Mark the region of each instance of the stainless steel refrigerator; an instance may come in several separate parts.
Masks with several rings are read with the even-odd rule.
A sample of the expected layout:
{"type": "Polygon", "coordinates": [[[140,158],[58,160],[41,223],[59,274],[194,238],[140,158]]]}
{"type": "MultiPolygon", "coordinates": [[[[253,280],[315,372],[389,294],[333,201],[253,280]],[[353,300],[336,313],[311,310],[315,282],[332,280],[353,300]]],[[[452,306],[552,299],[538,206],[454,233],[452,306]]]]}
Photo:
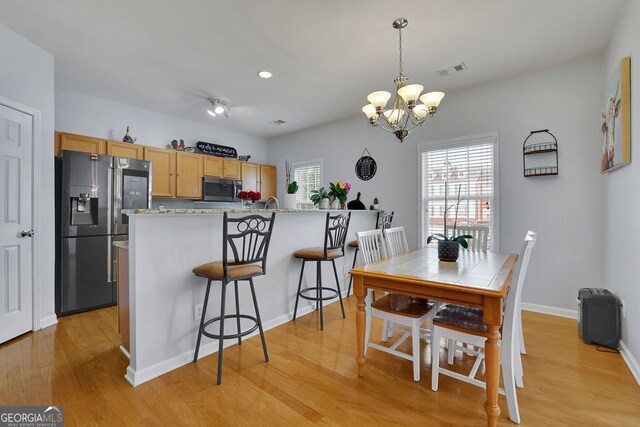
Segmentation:
{"type": "Polygon", "coordinates": [[[117,302],[116,272],[117,268],[115,252],[112,245],[113,241],[128,240],[128,218],[122,209],[147,208],[151,206],[151,163],[147,161],[72,151],[62,151],[56,161],[56,314],[64,315],[111,305],[117,302]]]}

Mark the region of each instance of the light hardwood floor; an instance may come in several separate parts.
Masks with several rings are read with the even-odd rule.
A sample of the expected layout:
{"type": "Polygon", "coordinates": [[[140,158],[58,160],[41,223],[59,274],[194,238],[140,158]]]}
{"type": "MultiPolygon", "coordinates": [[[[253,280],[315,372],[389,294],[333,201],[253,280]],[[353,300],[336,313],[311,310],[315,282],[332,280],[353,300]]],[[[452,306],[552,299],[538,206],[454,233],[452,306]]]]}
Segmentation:
{"type": "MultiPolygon", "coordinates": [[[[319,332],[317,314],[313,313],[265,333],[271,360],[264,364],[259,337],[250,338],[241,346],[233,346],[225,350],[223,385],[216,386],[216,356],[212,355],[134,388],[122,378],[129,362],[118,348],[120,341],[116,326],[116,311],[114,307],[61,318],[56,326],[25,335],[0,346],[0,405],[64,405],[67,425],[306,425],[485,425],[484,390],[443,376],[437,394],[430,390],[429,347],[425,345],[422,357],[424,362],[421,383],[412,381],[412,363],[370,348],[367,359],[367,375],[363,378],[357,378],[355,359],[355,299],[346,300],[347,320],[341,320],[338,304],[332,304],[325,310],[325,331],[319,332]]],[[[599,351],[580,342],[574,320],[524,312],[524,324],[528,355],[524,356],[525,389],[518,389],[522,425],[640,425],[640,388],[619,355],[599,351]]],[[[500,425],[513,425],[508,419],[506,401],[500,396],[500,425]]],[[[461,368],[471,367],[471,359],[456,359],[461,368]]],[[[374,321],[373,336],[379,337],[381,324],[374,321]]],[[[446,363],[446,355],[441,352],[442,363],[446,363]]]]}

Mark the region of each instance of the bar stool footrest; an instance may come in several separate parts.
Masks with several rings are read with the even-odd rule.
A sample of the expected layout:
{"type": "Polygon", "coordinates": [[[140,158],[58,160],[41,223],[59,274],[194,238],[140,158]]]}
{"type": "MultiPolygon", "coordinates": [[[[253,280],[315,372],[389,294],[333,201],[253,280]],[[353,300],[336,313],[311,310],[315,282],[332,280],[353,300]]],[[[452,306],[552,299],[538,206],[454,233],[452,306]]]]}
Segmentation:
{"type": "Polygon", "coordinates": [[[321,286],[317,287],[313,287],[300,289],[299,296],[304,299],[314,301],[321,301],[330,300],[338,297],[338,291],[333,288],[324,287],[321,286]],[[310,296],[303,294],[306,292],[317,291],[320,290],[320,296],[310,296]],[[326,297],[322,296],[322,291],[326,291],[331,292],[331,295],[326,297]]]}
{"type": "MultiPolygon", "coordinates": [[[[242,337],[252,333],[258,329],[258,322],[257,318],[249,315],[239,314],[229,314],[224,316],[224,320],[230,319],[234,319],[238,318],[251,320],[255,323],[252,327],[244,331],[239,332],[234,334],[227,334],[223,335],[221,339],[232,339],[242,337]]],[[[223,316],[219,316],[209,320],[203,324],[202,331],[202,335],[215,339],[220,339],[221,337],[219,334],[210,333],[206,331],[206,327],[212,324],[221,320],[223,316]]]]}

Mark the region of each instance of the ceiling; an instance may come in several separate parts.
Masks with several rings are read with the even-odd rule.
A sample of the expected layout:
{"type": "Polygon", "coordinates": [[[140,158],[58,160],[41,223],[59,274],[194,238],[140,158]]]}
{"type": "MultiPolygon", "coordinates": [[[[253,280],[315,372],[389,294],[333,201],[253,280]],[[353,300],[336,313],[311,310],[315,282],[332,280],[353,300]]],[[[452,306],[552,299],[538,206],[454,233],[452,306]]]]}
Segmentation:
{"type": "Polygon", "coordinates": [[[546,67],[581,56],[600,52],[606,46],[622,8],[622,1],[581,0],[397,0],[393,2],[376,0],[266,0],[190,0],[172,1],[142,0],[0,0],[0,21],[55,55],[55,87],[88,94],[269,139],[360,113],[368,93],[377,90],[393,91],[393,80],[398,71],[397,32],[390,26],[395,18],[406,17],[410,25],[403,31],[404,69],[411,82],[424,84],[426,91],[436,90],[451,91],[546,67]],[[221,96],[232,100],[232,118],[210,117],[206,112],[208,96],[221,96]],[[469,70],[446,77],[438,77],[435,71],[465,62],[469,70]],[[256,72],[269,69],[274,75],[270,80],[259,79],[256,72]],[[267,122],[283,119],[287,123],[276,127],[267,122]]]}

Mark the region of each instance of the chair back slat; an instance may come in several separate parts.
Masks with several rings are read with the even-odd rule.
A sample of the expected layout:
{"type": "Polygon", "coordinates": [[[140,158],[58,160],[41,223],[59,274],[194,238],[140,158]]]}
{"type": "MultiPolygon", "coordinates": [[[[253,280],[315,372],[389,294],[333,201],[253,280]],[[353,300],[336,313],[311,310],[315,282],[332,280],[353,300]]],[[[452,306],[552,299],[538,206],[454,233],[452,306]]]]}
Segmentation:
{"type": "Polygon", "coordinates": [[[259,263],[262,263],[263,270],[266,274],[266,260],[276,214],[274,213],[267,217],[262,216],[257,214],[231,218],[225,212],[223,216],[223,266],[225,277],[228,277],[227,272],[228,266],[259,263]],[[228,259],[228,248],[230,248],[234,259],[228,259]]]}
{"type": "MultiPolygon", "coordinates": [[[[456,228],[456,236],[468,234],[474,237],[468,240],[469,250],[478,251],[487,251],[488,245],[489,226],[485,225],[458,225],[456,228]]],[[[453,232],[453,226],[448,226],[446,235],[451,235],[453,232]]]]}
{"type": "Polygon", "coordinates": [[[518,341],[516,336],[518,315],[521,305],[521,295],[532,251],[535,245],[537,237],[536,233],[531,231],[527,233],[524,241],[517,261],[515,266],[506,300],[503,325],[503,341],[505,344],[505,350],[510,352],[512,355],[516,354],[515,346],[518,341]]]}
{"type": "Polygon", "coordinates": [[[351,212],[342,214],[333,215],[329,212],[326,217],[325,234],[324,251],[325,259],[328,255],[328,251],[338,249],[340,249],[344,256],[344,248],[350,222],[351,212]]]}
{"type": "Polygon", "coordinates": [[[387,253],[382,230],[378,229],[374,230],[361,232],[356,233],[357,237],[359,250],[361,251],[361,255],[365,265],[382,260],[387,258],[387,253]]]}
{"type": "Polygon", "coordinates": [[[392,228],[387,228],[384,232],[384,238],[386,243],[388,256],[395,256],[406,253],[410,250],[409,249],[404,229],[404,227],[396,227],[392,228]]]}

